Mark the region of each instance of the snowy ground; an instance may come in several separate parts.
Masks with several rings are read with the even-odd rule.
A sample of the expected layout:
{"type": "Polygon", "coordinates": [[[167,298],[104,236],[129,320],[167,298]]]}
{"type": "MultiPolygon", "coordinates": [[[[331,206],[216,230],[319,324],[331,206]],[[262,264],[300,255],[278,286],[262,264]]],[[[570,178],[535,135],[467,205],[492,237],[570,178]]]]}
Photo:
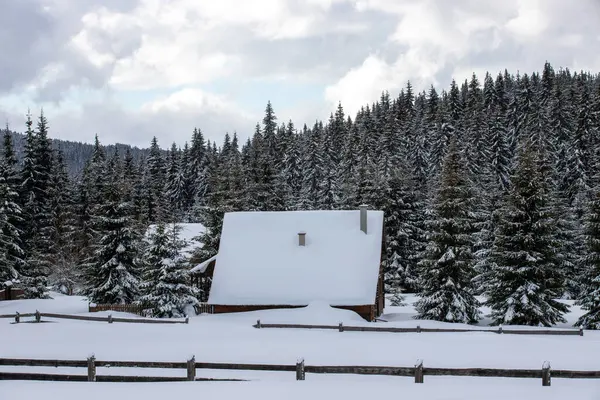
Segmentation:
{"type": "MultiPolygon", "coordinates": [[[[0,320],[0,357],[33,358],[84,359],[93,353],[100,360],[184,361],[194,354],[198,362],[272,363],[293,364],[302,356],[307,365],[369,365],[412,366],[417,359],[423,359],[426,367],[540,368],[547,359],[555,369],[600,370],[600,332],[586,331],[584,336],[539,336],[499,335],[491,333],[384,333],[265,329],[259,330],[252,327],[258,318],[264,323],[284,323],[365,325],[369,324],[352,312],[332,309],[315,304],[304,309],[264,311],[225,315],[205,315],[192,317],[189,324],[159,325],[106,323],[63,320],[39,324],[12,324],[10,319],[0,320]]],[[[197,370],[198,377],[245,378],[252,382],[112,384],[94,383],[94,391],[87,390],[91,384],[26,382],[0,382],[0,399],[28,399],[40,397],[65,400],[81,398],[84,393],[88,399],[127,398],[161,399],[165,397],[197,393],[208,398],[288,399],[336,397],[363,399],[377,394],[428,399],[493,399],[497,398],[562,399],[576,396],[580,399],[600,399],[600,380],[583,380],[553,379],[551,388],[543,388],[539,379],[462,378],[426,376],[424,385],[414,384],[412,378],[390,377],[321,375],[307,374],[306,381],[296,383],[294,372],[276,373],[249,371],[223,371],[197,370]]],[[[87,315],[87,303],[82,298],[56,295],[53,300],[31,300],[0,302],[0,314],[36,311],[87,315]]],[[[412,320],[415,310],[409,305],[404,307],[388,307],[380,326],[441,326],[438,322],[412,320]]],[[[99,369],[98,374],[166,375],[185,376],[184,370],[99,369]]],[[[86,374],[83,369],[2,367],[2,371],[18,371],[86,374]]],[[[581,312],[574,308],[565,327],[570,327],[581,312]]],[[[407,297],[410,305],[416,299],[407,297]]]]}

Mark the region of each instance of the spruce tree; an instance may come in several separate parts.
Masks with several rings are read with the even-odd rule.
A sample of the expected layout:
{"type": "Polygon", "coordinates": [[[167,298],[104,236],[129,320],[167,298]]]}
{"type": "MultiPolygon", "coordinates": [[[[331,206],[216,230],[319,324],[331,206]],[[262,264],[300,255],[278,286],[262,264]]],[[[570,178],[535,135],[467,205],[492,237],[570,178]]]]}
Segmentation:
{"type": "Polygon", "coordinates": [[[24,259],[25,255],[22,247],[21,236],[21,232],[18,227],[22,221],[21,216],[21,209],[18,203],[19,196],[13,183],[11,182],[14,175],[11,167],[5,158],[0,161],[0,290],[18,281],[20,277],[20,271],[24,270],[25,261],[24,259]]]}
{"type": "Polygon", "coordinates": [[[474,323],[479,320],[478,302],[474,296],[472,284],[474,260],[473,249],[473,237],[476,230],[473,210],[475,205],[472,185],[464,173],[464,161],[454,139],[450,144],[443,166],[438,189],[436,193],[430,218],[428,222],[428,243],[419,262],[421,297],[415,305],[417,312],[416,318],[452,322],[474,323]]]}
{"type": "Polygon", "coordinates": [[[422,205],[415,190],[415,180],[406,167],[404,170],[398,169],[393,172],[389,181],[389,191],[384,194],[387,203],[383,206],[384,216],[384,227],[386,240],[385,247],[386,254],[384,268],[384,275],[386,287],[386,293],[413,292],[418,291],[418,278],[417,263],[422,247],[423,233],[419,221],[422,205]]]}
{"type": "Polygon", "coordinates": [[[173,143],[168,158],[164,194],[166,201],[168,210],[167,214],[171,215],[170,220],[181,221],[183,218],[185,203],[187,196],[186,180],[182,163],[180,151],[175,143],[173,143]]]}
{"type": "Polygon", "coordinates": [[[164,161],[156,137],[152,138],[149,155],[147,159],[147,179],[146,194],[147,218],[150,223],[154,223],[164,221],[166,217],[165,213],[164,190],[166,180],[164,161]]]}
{"type": "Polygon", "coordinates": [[[7,126],[4,132],[4,140],[3,157],[0,162],[0,205],[0,218],[2,226],[0,233],[2,236],[0,247],[2,252],[0,270],[0,288],[4,282],[18,280],[20,274],[25,268],[25,253],[23,249],[22,234],[23,218],[18,190],[19,188],[19,177],[16,168],[17,162],[11,133],[7,126]]]}
{"type": "Polygon", "coordinates": [[[26,257],[26,263],[21,275],[25,290],[25,298],[47,298],[47,279],[51,266],[48,260],[48,256],[52,251],[52,244],[50,236],[50,200],[49,193],[52,162],[52,153],[48,136],[48,123],[42,112],[38,120],[36,132],[32,131],[32,121],[29,114],[27,120],[27,134],[24,161],[21,184],[21,196],[24,218],[23,240],[26,257]]]}
{"type": "Polygon", "coordinates": [[[138,255],[139,233],[134,230],[131,215],[131,203],[123,202],[119,184],[116,178],[114,159],[108,163],[106,174],[110,179],[104,184],[103,202],[97,209],[92,219],[93,226],[98,235],[95,241],[92,254],[84,266],[86,270],[86,294],[90,302],[102,304],[129,304],[136,300],[139,293],[139,277],[140,271],[137,259],[138,255]]]}
{"type": "Polygon", "coordinates": [[[556,299],[564,289],[564,274],[560,267],[560,260],[555,249],[559,247],[555,235],[554,211],[551,207],[550,192],[545,179],[541,176],[540,164],[529,140],[520,149],[519,161],[511,178],[511,189],[502,207],[497,210],[497,222],[494,243],[490,253],[490,259],[492,270],[486,292],[487,304],[492,310],[490,316],[494,324],[549,326],[565,321],[563,314],[568,311],[568,307],[556,299]]]}
{"type": "Polygon", "coordinates": [[[585,254],[582,260],[584,273],[580,296],[576,303],[586,312],[576,322],[575,326],[580,326],[586,329],[600,329],[600,187],[597,182],[592,198],[588,203],[584,226],[585,242],[585,254]]]}
{"type": "Polygon", "coordinates": [[[76,236],[77,232],[75,215],[73,211],[74,207],[74,195],[66,169],[63,152],[58,149],[55,154],[51,175],[49,194],[51,205],[51,212],[50,239],[53,247],[51,252],[47,255],[51,267],[50,284],[65,294],[73,294],[78,283],[78,273],[76,267],[77,261],[76,236]]]}
{"type": "Polygon", "coordinates": [[[179,237],[180,227],[176,224],[171,224],[168,230],[164,224],[158,224],[155,231],[149,237],[149,244],[144,254],[145,264],[144,282],[142,286],[144,294],[140,297],[139,302],[146,308],[151,310],[153,317],[164,318],[176,318],[186,316],[186,308],[198,304],[198,290],[190,284],[189,269],[187,264],[188,260],[181,254],[185,244],[179,237]]]}

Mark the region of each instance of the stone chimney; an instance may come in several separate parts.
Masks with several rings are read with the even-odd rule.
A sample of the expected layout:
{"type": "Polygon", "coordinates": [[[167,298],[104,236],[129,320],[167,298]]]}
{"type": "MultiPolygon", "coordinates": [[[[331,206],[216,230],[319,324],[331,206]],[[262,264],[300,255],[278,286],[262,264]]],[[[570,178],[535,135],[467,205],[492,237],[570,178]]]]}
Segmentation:
{"type": "Polygon", "coordinates": [[[305,242],[306,237],[306,233],[304,232],[299,232],[298,235],[298,242],[299,246],[305,246],[306,240],[305,242]]]}
{"type": "Polygon", "coordinates": [[[366,205],[361,205],[359,206],[360,214],[360,230],[367,234],[367,210],[368,206],[366,205]]]}

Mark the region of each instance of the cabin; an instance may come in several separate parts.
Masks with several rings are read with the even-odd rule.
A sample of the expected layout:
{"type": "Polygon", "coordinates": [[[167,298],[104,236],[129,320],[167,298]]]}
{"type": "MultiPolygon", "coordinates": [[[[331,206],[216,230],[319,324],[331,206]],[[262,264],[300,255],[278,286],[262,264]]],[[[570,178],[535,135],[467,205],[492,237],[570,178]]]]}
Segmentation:
{"type": "Polygon", "coordinates": [[[210,288],[207,302],[211,312],[218,313],[240,312],[267,309],[304,307],[314,302],[326,303],[333,307],[354,311],[370,322],[382,314],[384,305],[383,276],[381,265],[383,245],[383,211],[368,210],[364,205],[358,210],[257,212],[233,212],[225,214],[219,249],[217,256],[196,265],[192,270],[192,277],[209,282],[210,288]]]}

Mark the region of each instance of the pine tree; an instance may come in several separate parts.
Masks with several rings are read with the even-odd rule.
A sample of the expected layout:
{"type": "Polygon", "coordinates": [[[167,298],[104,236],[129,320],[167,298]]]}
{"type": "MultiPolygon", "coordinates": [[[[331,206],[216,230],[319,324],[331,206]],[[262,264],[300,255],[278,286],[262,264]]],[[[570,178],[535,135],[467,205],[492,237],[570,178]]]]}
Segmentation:
{"type": "Polygon", "coordinates": [[[473,250],[473,236],[476,230],[473,213],[474,199],[472,188],[463,171],[464,162],[457,148],[455,139],[450,144],[442,169],[440,183],[434,200],[432,214],[428,224],[428,231],[429,242],[419,263],[420,274],[421,297],[415,305],[418,315],[414,318],[453,322],[474,323],[479,319],[478,302],[474,296],[472,284],[474,259],[473,250]]]}
{"type": "MultiPolygon", "coordinates": [[[[115,179],[109,179],[104,186],[103,201],[93,216],[92,222],[98,235],[93,253],[84,266],[86,270],[86,288],[85,292],[91,302],[102,304],[128,304],[136,300],[139,293],[139,276],[140,272],[137,259],[137,250],[140,235],[132,228],[131,208],[130,203],[123,202],[120,187],[115,179]]],[[[108,163],[106,175],[110,177],[116,177],[114,159],[108,163]]]]}
{"type": "Polygon", "coordinates": [[[186,182],[180,151],[175,143],[173,143],[167,161],[168,167],[167,167],[164,193],[166,200],[168,210],[167,214],[171,216],[170,220],[175,221],[181,221],[183,218],[185,203],[187,196],[186,189],[186,182]]]}
{"type": "Polygon", "coordinates": [[[52,163],[52,153],[48,136],[48,123],[42,112],[38,120],[36,132],[32,131],[32,122],[29,114],[27,120],[27,138],[21,184],[21,194],[24,218],[23,241],[27,258],[25,267],[21,274],[25,289],[25,298],[47,298],[47,278],[51,267],[48,261],[48,256],[52,250],[52,243],[50,237],[50,203],[49,192],[52,163]]]}
{"type": "Polygon", "coordinates": [[[165,185],[165,167],[160,148],[155,136],[151,142],[150,152],[147,161],[147,179],[148,177],[146,191],[147,218],[150,223],[154,223],[164,221],[166,217],[165,212],[166,212],[163,192],[165,185]]]}
{"type": "Polygon", "coordinates": [[[497,222],[494,242],[490,255],[492,271],[487,289],[487,304],[492,310],[491,317],[494,324],[537,325],[549,326],[565,321],[563,315],[569,308],[556,299],[564,288],[564,276],[555,250],[559,245],[556,240],[548,184],[542,177],[535,151],[530,141],[521,147],[518,163],[511,179],[511,189],[504,204],[497,212],[497,222]]]}
{"type": "Polygon", "coordinates": [[[588,204],[584,227],[585,237],[585,255],[582,261],[584,265],[584,276],[582,288],[580,296],[576,304],[581,306],[582,310],[587,311],[577,321],[575,325],[580,326],[586,329],[600,329],[600,187],[596,186],[594,195],[588,204]]]}
{"type": "Polygon", "coordinates": [[[317,123],[312,130],[305,132],[305,142],[301,166],[302,176],[301,192],[298,205],[298,209],[305,210],[312,210],[318,208],[319,192],[319,188],[323,173],[323,162],[322,155],[319,151],[322,132],[321,128],[317,123]]]}
{"type": "Polygon", "coordinates": [[[13,183],[14,172],[8,162],[6,158],[0,160],[0,290],[20,279],[20,271],[24,270],[25,261],[24,260],[25,255],[22,247],[21,236],[21,232],[18,227],[21,222],[21,209],[18,203],[19,196],[13,183]]]}
{"type": "Polygon", "coordinates": [[[2,206],[0,209],[0,219],[2,228],[0,228],[0,251],[2,254],[0,257],[0,289],[5,282],[19,279],[20,272],[25,269],[25,254],[23,249],[22,234],[23,219],[18,190],[19,188],[19,178],[16,169],[17,161],[12,140],[12,136],[7,126],[4,132],[4,140],[3,157],[0,163],[0,203],[2,206]]]}
{"type": "Polygon", "coordinates": [[[387,201],[383,209],[385,217],[384,226],[386,240],[385,247],[386,254],[384,268],[384,275],[386,287],[386,293],[393,293],[397,294],[401,291],[414,292],[418,291],[418,280],[417,261],[422,248],[423,233],[419,223],[420,212],[422,207],[415,189],[415,180],[410,174],[407,168],[403,169],[394,171],[389,182],[389,191],[383,195],[387,201]]]}
{"type": "MultiPolygon", "coordinates": [[[[323,210],[331,210],[336,208],[339,203],[338,168],[336,164],[338,149],[335,148],[334,141],[335,139],[329,128],[325,130],[318,150],[322,157],[321,179],[318,184],[317,195],[317,208],[323,210]]],[[[333,124],[333,117],[329,123],[333,124]]]]}
{"type": "Polygon", "coordinates": [[[50,284],[65,294],[73,294],[78,283],[78,272],[76,268],[77,261],[76,240],[76,223],[75,216],[72,211],[74,207],[74,196],[67,172],[63,154],[61,150],[57,150],[55,155],[51,175],[51,183],[49,193],[51,204],[51,213],[50,238],[53,248],[47,259],[51,266],[50,284]]]}
{"type": "Polygon", "coordinates": [[[160,318],[176,318],[186,316],[186,308],[196,305],[198,301],[197,297],[199,294],[196,288],[190,285],[189,271],[186,260],[182,253],[185,243],[179,238],[180,228],[178,224],[171,224],[168,230],[164,224],[158,224],[155,230],[149,237],[149,244],[144,254],[145,264],[144,282],[142,286],[144,293],[139,299],[139,303],[152,310],[152,316],[160,318]]]}
{"type": "Polygon", "coordinates": [[[282,167],[280,178],[283,182],[285,193],[284,198],[285,208],[289,210],[296,209],[299,199],[302,186],[301,159],[301,139],[295,131],[293,123],[290,121],[287,126],[286,133],[284,138],[285,144],[287,150],[283,156],[282,167]]]}

